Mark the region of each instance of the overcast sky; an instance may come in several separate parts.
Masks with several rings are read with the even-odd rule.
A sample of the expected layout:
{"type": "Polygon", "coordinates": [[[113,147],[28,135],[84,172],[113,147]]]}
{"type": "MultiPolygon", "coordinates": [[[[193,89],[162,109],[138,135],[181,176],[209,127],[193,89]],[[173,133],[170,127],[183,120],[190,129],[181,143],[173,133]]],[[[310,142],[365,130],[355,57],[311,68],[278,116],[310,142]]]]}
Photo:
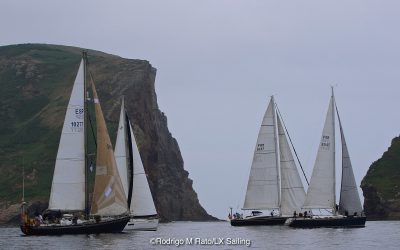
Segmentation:
{"type": "Polygon", "coordinates": [[[202,205],[214,216],[226,218],[230,205],[237,209],[242,207],[252,158],[261,121],[271,95],[274,95],[306,172],[310,178],[330,96],[330,85],[334,85],[337,102],[358,186],[372,162],[378,159],[390,144],[392,138],[399,135],[400,77],[400,1],[327,1],[201,0],[164,1],[106,1],[2,0],[0,4],[0,45],[23,43],[44,43],[76,46],[98,50],[128,58],[148,60],[157,69],[156,88],[160,109],[167,115],[169,128],[179,144],[184,161],[202,205]]]}

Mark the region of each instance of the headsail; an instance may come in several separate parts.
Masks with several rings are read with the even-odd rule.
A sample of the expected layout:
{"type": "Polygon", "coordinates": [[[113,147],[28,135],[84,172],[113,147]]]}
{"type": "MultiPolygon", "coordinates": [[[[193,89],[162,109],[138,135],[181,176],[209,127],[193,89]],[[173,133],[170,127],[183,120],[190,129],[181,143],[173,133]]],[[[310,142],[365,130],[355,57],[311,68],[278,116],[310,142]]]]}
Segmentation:
{"type": "Polygon", "coordinates": [[[133,163],[133,178],[132,197],[130,207],[131,214],[135,216],[139,216],[156,215],[157,213],[149,186],[146,173],[145,173],[143,165],[137,145],[133,132],[131,123],[129,121],[129,132],[131,140],[131,144],[133,163]]]}
{"type": "Polygon", "coordinates": [[[277,116],[277,120],[279,141],[280,158],[281,178],[281,206],[280,211],[281,215],[286,216],[292,216],[294,211],[300,212],[300,211],[305,199],[305,193],[303,185],[298,171],[288,142],[282,124],[281,120],[279,116],[277,116]]]}
{"type": "Polygon", "coordinates": [[[304,209],[314,209],[318,208],[333,209],[335,208],[335,147],[334,104],[334,97],[332,93],[326,118],[321,140],[318,151],[312,175],[306,196],[305,202],[303,206],[304,209]]]}
{"type": "Polygon", "coordinates": [[[272,96],[266,111],[260,128],[252,162],[243,209],[245,210],[260,209],[277,209],[280,205],[280,194],[279,173],[277,157],[277,146],[276,139],[277,141],[276,123],[274,101],[272,96]]]}
{"type": "Polygon", "coordinates": [[[347,211],[351,215],[357,212],[359,215],[363,211],[354,175],[350,158],[346,143],[342,126],[340,118],[339,113],[336,107],[340,130],[341,135],[342,151],[342,178],[340,195],[339,208],[339,212],[344,215],[347,211]]]}
{"type": "Polygon", "coordinates": [[[84,105],[85,94],[84,85],[84,60],[82,59],[73,87],[65,116],[55,166],[52,183],[49,205],[49,210],[61,210],[66,211],[85,210],[85,158],[84,105]]]}
{"type": "Polygon", "coordinates": [[[91,213],[96,215],[107,216],[120,215],[128,212],[127,200],[118,171],[111,142],[109,136],[104,118],[97,94],[93,81],[91,84],[92,85],[93,97],[95,106],[97,130],[97,144],[96,173],[93,197],[92,208],[91,213]]]}

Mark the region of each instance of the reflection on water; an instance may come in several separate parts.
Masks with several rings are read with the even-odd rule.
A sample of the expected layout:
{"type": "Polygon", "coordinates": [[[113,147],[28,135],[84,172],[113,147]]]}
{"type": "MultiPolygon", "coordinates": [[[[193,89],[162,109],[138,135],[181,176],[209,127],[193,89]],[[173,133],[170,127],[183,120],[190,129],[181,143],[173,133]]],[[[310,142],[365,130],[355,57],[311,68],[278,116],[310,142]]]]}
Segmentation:
{"type": "Polygon", "coordinates": [[[400,241],[400,221],[389,221],[385,222],[367,222],[366,228],[340,229],[321,228],[317,229],[294,229],[283,226],[237,227],[231,227],[228,222],[180,222],[163,224],[159,224],[159,230],[155,232],[142,232],[138,231],[115,234],[85,235],[43,236],[23,236],[18,228],[0,228],[0,249],[7,249],[164,249],[265,249],[317,249],[347,249],[380,250],[399,249],[400,241]],[[250,247],[245,246],[251,242],[250,247]]]}

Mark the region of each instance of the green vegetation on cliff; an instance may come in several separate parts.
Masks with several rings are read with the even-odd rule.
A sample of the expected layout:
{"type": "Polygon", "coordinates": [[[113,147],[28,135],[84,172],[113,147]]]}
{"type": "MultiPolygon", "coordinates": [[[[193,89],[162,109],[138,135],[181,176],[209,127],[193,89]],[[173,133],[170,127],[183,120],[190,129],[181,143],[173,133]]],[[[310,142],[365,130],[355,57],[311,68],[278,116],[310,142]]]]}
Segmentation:
{"type": "Polygon", "coordinates": [[[373,163],[370,167],[366,175],[362,181],[361,186],[364,196],[364,209],[368,217],[372,219],[400,219],[400,137],[396,137],[392,141],[391,145],[381,158],[373,163]]]}
{"type": "Polygon", "coordinates": [[[0,47],[0,106],[0,171],[4,174],[0,175],[0,200],[14,202],[21,200],[22,172],[23,165],[26,173],[26,196],[29,198],[44,199],[48,197],[52,178],[52,168],[57,148],[62,122],[62,118],[69,97],[63,93],[70,91],[76,69],[80,59],[79,54],[75,54],[45,45],[17,45],[0,47]]]}

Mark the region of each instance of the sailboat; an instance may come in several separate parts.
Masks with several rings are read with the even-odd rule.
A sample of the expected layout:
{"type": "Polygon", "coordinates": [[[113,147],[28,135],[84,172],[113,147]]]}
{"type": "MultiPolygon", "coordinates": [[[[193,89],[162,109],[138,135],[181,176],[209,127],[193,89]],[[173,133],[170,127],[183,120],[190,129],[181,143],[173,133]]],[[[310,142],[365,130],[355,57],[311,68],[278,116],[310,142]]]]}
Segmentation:
{"type": "Polygon", "coordinates": [[[43,221],[39,214],[34,220],[29,218],[25,202],[22,203],[22,211],[21,231],[27,235],[45,235],[110,233],[121,232],[129,220],[127,201],[118,171],[105,121],[93,79],[91,77],[92,100],[86,90],[87,60],[86,52],[84,52],[75,80],[66,112],[60,140],[56,159],[47,214],[51,217],[43,221]],[[97,133],[96,145],[97,149],[96,158],[96,171],[91,206],[89,199],[89,175],[88,128],[88,102],[94,104],[95,110],[97,133]]]}
{"type": "Polygon", "coordinates": [[[115,155],[124,190],[127,195],[127,202],[131,217],[130,220],[125,228],[127,230],[142,230],[153,231],[157,230],[159,220],[150,189],[147,178],[140,155],[135,138],[130,120],[124,106],[124,98],[122,100],[115,151],[115,155]]]}
{"type": "Polygon", "coordinates": [[[305,216],[300,216],[291,220],[288,224],[292,227],[308,228],[317,227],[364,227],[366,222],[358,192],[356,183],[344,134],[342,125],[337,107],[335,103],[333,88],[320,143],[312,175],[306,196],[305,202],[302,206],[305,216]],[[336,205],[335,150],[335,107],[340,129],[342,149],[342,172],[340,198],[339,205],[336,205]],[[318,215],[313,211],[321,211],[318,215]],[[324,214],[321,210],[328,212],[324,214]]]}
{"type": "Polygon", "coordinates": [[[300,210],[305,198],[305,191],[288,141],[286,136],[285,131],[281,117],[276,113],[276,105],[272,96],[264,116],[259,132],[250,172],[244,204],[242,210],[252,211],[251,215],[244,217],[238,216],[230,221],[232,226],[261,225],[280,225],[284,224],[287,218],[292,217],[294,212],[300,210]],[[264,214],[261,210],[271,211],[270,214],[264,214]]]}

